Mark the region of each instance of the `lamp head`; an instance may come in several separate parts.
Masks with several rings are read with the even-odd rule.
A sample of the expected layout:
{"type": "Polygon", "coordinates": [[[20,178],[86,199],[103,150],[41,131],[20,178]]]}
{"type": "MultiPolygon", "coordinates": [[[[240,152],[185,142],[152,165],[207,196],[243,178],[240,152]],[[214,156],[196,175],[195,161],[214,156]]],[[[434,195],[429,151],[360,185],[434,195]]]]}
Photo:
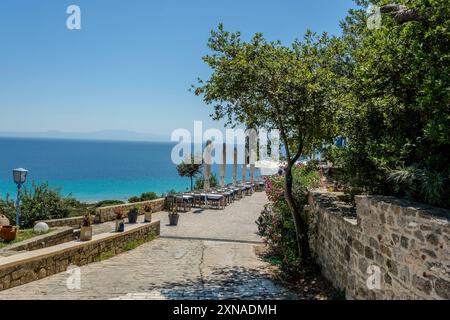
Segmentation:
{"type": "Polygon", "coordinates": [[[28,172],[28,170],[21,168],[17,168],[19,169],[13,169],[13,178],[15,183],[17,184],[21,184],[25,183],[28,172]]]}

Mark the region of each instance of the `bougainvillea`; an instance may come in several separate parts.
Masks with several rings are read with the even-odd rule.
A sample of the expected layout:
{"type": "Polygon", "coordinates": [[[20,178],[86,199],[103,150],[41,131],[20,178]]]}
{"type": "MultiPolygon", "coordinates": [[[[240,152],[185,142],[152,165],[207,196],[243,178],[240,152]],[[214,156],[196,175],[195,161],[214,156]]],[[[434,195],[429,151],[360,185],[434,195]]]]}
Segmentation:
{"type": "MultiPolygon", "coordinates": [[[[265,191],[270,202],[264,209],[257,221],[259,233],[269,247],[273,255],[277,256],[284,266],[288,266],[296,261],[298,256],[295,227],[292,217],[284,197],[284,176],[275,175],[275,176],[266,177],[265,184],[265,191]]],[[[314,167],[299,164],[294,167],[293,174],[294,179],[293,190],[294,195],[299,207],[303,207],[306,203],[309,190],[318,187],[320,182],[318,170],[314,167]]]]}

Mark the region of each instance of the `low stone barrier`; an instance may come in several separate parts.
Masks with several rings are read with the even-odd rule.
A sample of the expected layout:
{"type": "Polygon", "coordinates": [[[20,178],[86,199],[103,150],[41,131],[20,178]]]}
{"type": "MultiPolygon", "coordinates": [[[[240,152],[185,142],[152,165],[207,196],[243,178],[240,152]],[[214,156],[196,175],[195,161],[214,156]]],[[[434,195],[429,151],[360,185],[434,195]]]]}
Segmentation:
{"type": "Polygon", "coordinates": [[[390,197],[374,196],[356,196],[356,211],[337,199],[336,194],[324,192],[312,192],[309,198],[309,209],[312,221],[311,246],[316,260],[321,267],[323,274],[338,288],[344,291],[348,299],[450,299],[450,211],[430,207],[390,197]]]}
{"type": "Polygon", "coordinates": [[[51,231],[49,233],[37,236],[6,247],[6,248],[0,251],[0,255],[4,251],[31,251],[40,249],[48,247],[75,240],[78,236],[78,233],[71,227],[61,227],[51,231]]]}
{"type": "Polygon", "coordinates": [[[75,241],[68,242],[42,249],[21,253],[7,257],[0,257],[0,290],[4,290],[10,288],[34,281],[57,273],[66,271],[69,265],[81,266],[93,262],[101,260],[102,254],[109,253],[117,254],[123,251],[125,246],[131,242],[146,239],[151,235],[158,236],[160,233],[160,221],[155,221],[151,223],[143,223],[131,225],[126,225],[126,232],[118,233],[105,233],[93,236],[92,240],[87,242],[75,241]]]}
{"type": "Polygon", "coordinates": [[[74,217],[58,219],[46,220],[36,221],[35,224],[42,222],[46,223],[50,228],[61,227],[71,227],[77,229],[79,229],[83,221],[83,216],[77,216],[79,217],[74,217]]]}
{"type": "Polygon", "coordinates": [[[97,208],[96,210],[95,223],[101,223],[109,221],[112,221],[116,219],[116,212],[121,212],[125,218],[129,210],[135,207],[139,208],[139,214],[144,214],[144,208],[147,204],[152,208],[152,212],[158,212],[164,210],[165,204],[165,198],[161,198],[154,200],[134,203],[130,203],[105,207],[97,208]]]}

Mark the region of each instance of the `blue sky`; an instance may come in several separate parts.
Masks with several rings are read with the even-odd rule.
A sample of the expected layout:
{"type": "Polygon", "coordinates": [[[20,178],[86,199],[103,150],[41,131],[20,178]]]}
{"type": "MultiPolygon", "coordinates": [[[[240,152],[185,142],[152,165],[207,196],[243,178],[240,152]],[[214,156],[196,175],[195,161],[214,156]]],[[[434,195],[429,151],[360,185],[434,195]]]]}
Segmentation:
{"type": "Polygon", "coordinates": [[[318,32],[339,33],[339,22],[354,5],[352,0],[231,0],[227,1],[205,0],[182,1],[178,0],[70,0],[1,0],[0,5],[0,132],[11,131],[31,132],[54,130],[84,132],[103,130],[127,130],[168,135],[175,128],[192,128],[194,120],[204,120],[207,126],[215,125],[208,118],[210,110],[188,90],[198,76],[206,78],[209,71],[200,58],[207,52],[206,43],[211,29],[223,22],[229,31],[241,31],[244,37],[248,38],[256,32],[262,32],[270,40],[280,40],[287,44],[300,37],[309,28],[318,32]],[[81,7],[82,30],[70,30],[66,29],[67,7],[73,3],[81,7]]]}

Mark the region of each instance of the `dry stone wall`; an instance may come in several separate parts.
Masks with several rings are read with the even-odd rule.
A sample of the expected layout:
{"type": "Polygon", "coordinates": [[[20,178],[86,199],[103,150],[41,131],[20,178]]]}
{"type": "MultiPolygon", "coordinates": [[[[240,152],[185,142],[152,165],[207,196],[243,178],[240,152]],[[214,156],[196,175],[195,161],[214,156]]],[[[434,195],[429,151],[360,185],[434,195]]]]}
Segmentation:
{"type": "Polygon", "coordinates": [[[116,212],[120,212],[126,217],[129,210],[135,207],[139,208],[139,214],[144,214],[144,207],[148,205],[152,208],[152,212],[158,212],[164,210],[165,206],[165,198],[159,199],[148,201],[133,203],[127,203],[127,204],[111,206],[98,208],[96,211],[95,222],[97,223],[101,223],[109,221],[112,221],[116,219],[116,212]]]}
{"type": "Polygon", "coordinates": [[[104,254],[108,256],[120,253],[125,250],[127,245],[134,241],[145,240],[149,240],[149,236],[158,236],[160,233],[160,221],[155,221],[151,223],[127,225],[124,233],[106,233],[94,236],[92,240],[87,242],[73,241],[46,248],[5,257],[0,257],[0,291],[27,283],[58,273],[66,271],[69,266],[81,266],[93,262],[101,260],[104,254]]]}
{"type": "Polygon", "coordinates": [[[449,211],[435,208],[397,199],[392,197],[372,196],[356,196],[356,211],[340,200],[338,193],[312,192],[309,198],[309,209],[312,221],[311,245],[316,260],[322,269],[322,273],[338,288],[345,291],[347,298],[354,299],[450,299],[450,234],[449,211]]]}

